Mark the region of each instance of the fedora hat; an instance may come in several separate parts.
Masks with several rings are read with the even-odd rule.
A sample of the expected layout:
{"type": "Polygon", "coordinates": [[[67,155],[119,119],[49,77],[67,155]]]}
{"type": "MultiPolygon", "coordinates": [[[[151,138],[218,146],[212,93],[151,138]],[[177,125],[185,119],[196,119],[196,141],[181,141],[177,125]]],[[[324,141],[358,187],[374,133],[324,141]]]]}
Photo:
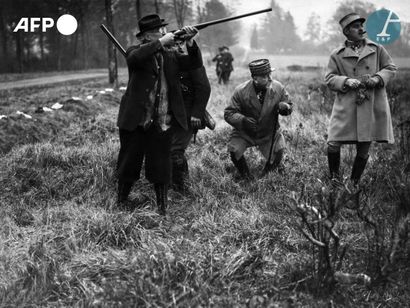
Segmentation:
{"type": "Polygon", "coordinates": [[[150,14],[152,15],[147,15],[138,20],[138,24],[140,32],[139,31],[136,35],[137,37],[143,34],[144,32],[158,28],[168,25],[168,23],[164,23],[164,19],[162,19],[156,14],[150,14]]]}
{"type": "Polygon", "coordinates": [[[354,22],[359,20],[360,21],[363,23],[367,20],[359,15],[360,14],[354,13],[350,13],[346,15],[339,21],[340,26],[341,25],[343,31],[348,25],[349,25],[354,22]]]}

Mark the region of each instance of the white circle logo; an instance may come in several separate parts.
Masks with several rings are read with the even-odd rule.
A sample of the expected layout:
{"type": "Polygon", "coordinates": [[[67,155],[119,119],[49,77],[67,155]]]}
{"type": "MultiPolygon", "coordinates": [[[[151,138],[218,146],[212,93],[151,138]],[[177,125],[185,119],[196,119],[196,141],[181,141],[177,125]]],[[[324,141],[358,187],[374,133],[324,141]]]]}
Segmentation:
{"type": "Polygon", "coordinates": [[[59,32],[64,35],[69,35],[73,34],[76,30],[78,26],[78,22],[77,22],[76,18],[71,15],[67,14],[66,14],[59,17],[56,25],[59,32]]]}

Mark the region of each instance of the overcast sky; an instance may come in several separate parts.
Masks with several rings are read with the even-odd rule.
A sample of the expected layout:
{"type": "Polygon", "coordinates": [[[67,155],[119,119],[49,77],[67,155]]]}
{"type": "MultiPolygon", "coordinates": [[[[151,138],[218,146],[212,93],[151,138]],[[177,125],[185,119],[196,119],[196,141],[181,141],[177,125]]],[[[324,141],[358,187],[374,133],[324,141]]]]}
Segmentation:
{"type": "MultiPolygon", "coordinates": [[[[325,26],[328,21],[332,16],[342,0],[276,0],[276,3],[286,11],[289,11],[293,17],[299,36],[303,36],[309,16],[313,13],[320,14],[322,26],[325,26]]],[[[367,2],[373,3],[378,8],[384,7],[391,10],[398,15],[401,20],[408,22],[410,22],[410,0],[372,0],[367,2]]],[[[223,1],[230,4],[237,9],[238,14],[254,11],[270,7],[271,0],[227,0],[223,1]]],[[[246,29],[244,29],[246,33],[248,33],[253,24],[261,22],[260,15],[244,18],[242,21],[246,29]]],[[[242,41],[245,42],[249,42],[248,37],[242,41]]]]}

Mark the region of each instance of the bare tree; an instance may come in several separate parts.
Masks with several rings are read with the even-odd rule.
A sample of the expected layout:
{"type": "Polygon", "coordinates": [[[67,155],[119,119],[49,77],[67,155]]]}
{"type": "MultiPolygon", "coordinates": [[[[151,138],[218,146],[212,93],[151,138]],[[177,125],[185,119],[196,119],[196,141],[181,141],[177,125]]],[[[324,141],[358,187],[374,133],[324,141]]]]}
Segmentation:
{"type": "Polygon", "coordinates": [[[160,5],[158,0],[155,0],[154,3],[155,8],[155,12],[156,14],[160,14],[160,5]]]}
{"type": "MultiPolygon", "coordinates": [[[[118,72],[116,52],[116,48],[107,38],[108,46],[108,59],[109,79],[109,83],[114,85],[117,89],[118,85],[118,72]]],[[[107,27],[113,35],[115,35],[113,23],[113,12],[112,1],[110,0],[105,0],[105,4],[106,18],[107,27]]]]}
{"type": "MultiPolygon", "coordinates": [[[[135,3],[136,7],[136,11],[137,19],[138,21],[141,17],[141,2],[140,0],[136,0],[135,3]]],[[[155,2],[157,2],[156,0],[155,2]]]]}
{"type": "Polygon", "coordinates": [[[189,0],[173,0],[173,5],[176,19],[178,27],[181,28],[184,26],[184,22],[188,11],[189,11],[191,3],[191,1],[189,0]]]}

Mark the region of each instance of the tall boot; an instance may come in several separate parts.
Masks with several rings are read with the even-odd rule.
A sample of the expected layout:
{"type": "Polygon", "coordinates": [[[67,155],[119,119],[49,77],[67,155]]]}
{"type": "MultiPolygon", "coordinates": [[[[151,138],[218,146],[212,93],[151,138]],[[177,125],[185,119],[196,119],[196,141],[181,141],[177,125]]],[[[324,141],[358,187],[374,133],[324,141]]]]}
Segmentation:
{"type": "Polygon", "coordinates": [[[282,160],[284,153],[284,151],[282,150],[277,151],[279,152],[274,153],[274,159],[272,163],[270,163],[269,159],[266,163],[264,168],[262,172],[262,176],[266,176],[265,175],[279,167],[280,164],[282,160]]]}
{"type": "Polygon", "coordinates": [[[158,209],[158,213],[163,216],[166,216],[167,200],[168,184],[154,184],[154,188],[156,195],[158,209]]]}
{"type": "Polygon", "coordinates": [[[352,168],[351,179],[353,181],[354,185],[358,185],[360,178],[364,170],[368,160],[368,156],[367,158],[364,158],[357,156],[356,157],[352,168]]]}
{"type": "Polygon", "coordinates": [[[328,152],[328,162],[330,174],[330,178],[333,179],[339,179],[340,158],[340,152],[328,152]]]}
{"type": "Polygon", "coordinates": [[[127,205],[128,197],[132,187],[132,182],[128,182],[120,181],[118,183],[117,206],[123,207],[125,207],[129,206],[127,205]]]}
{"type": "Polygon", "coordinates": [[[234,152],[230,152],[230,156],[233,163],[238,170],[242,178],[250,178],[251,176],[246,160],[243,154],[240,159],[236,160],[234,152]]]}
{"type": "Polygon", "coordinates": [[[174,190],[181,192],[183,192],[187,190],[187,179],[189,175],[188,166],[188,165],[187,161],[185,157],[181,157],[183,158],[172,162],[172,186],[174,190]]]}

